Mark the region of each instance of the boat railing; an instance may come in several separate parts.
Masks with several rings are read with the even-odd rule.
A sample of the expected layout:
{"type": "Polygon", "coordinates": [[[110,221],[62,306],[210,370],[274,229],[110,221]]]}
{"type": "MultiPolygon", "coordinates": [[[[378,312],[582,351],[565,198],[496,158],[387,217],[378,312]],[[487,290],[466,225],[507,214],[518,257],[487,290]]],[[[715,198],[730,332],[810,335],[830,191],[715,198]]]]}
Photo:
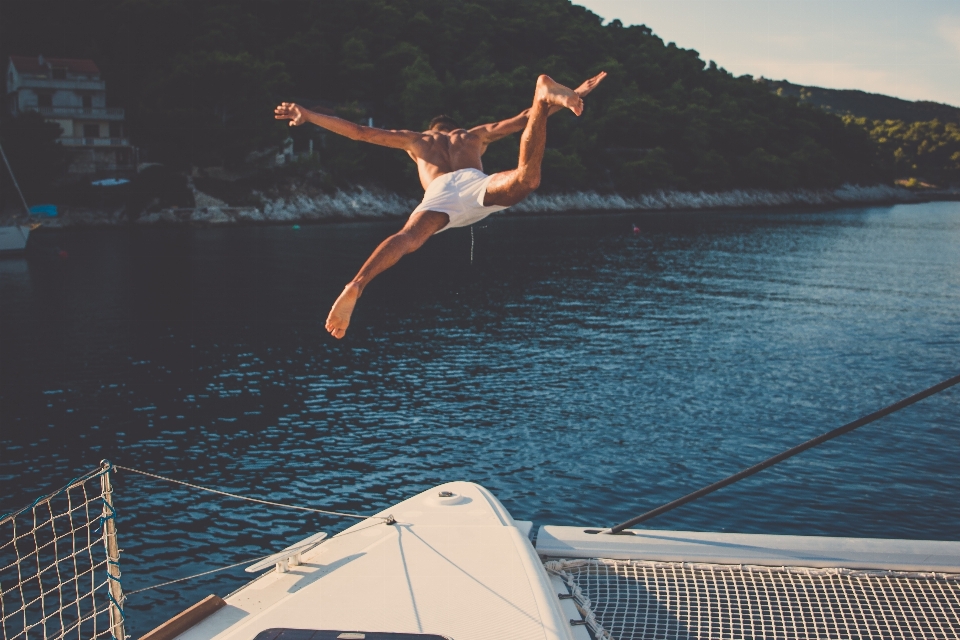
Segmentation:
{"type": "Polygon", "coordinates": [[[68,637],[125,639],[122,589],[116,528],[116,511],[113,505],[111,477],[112,465],[104,460],[99,467],[76,478],[63,487],[34,501],[31,505],[0,517],[0,626],[5,640],[25,640],[29,638],[58,639],[68,637]]]}

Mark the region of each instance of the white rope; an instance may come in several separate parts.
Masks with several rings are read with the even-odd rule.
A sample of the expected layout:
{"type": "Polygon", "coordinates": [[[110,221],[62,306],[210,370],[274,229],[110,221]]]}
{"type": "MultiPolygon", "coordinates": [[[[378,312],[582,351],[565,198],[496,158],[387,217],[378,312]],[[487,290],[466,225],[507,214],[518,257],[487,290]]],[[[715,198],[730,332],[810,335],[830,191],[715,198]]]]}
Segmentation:
{"type": "MultiPolygon", "coordinates": [[[[132,591],[125,592],[126,597],[136,594],[199,577],[227,570],[241,566],[261,561],[275,554],[271,553],[266,555],[249,559],[233,564],[165,582],[140,589],[132,591]]],[[[329,540],[331,541],[343,536],[369,529],[373,526],[378,526],[383,523],[375,523],[375,524],[352,531],[341,532],[329,540]]]]}
{"type": "Polygon", "coordinates": [[[120,465],[114,465],[115,468],[136,473],[157,479],[186,486],[192,488],[247,501],[278,507],[337,516],[359,519],[378,519],[389,522],[393,519],[389,516],[370,516],[311,508],[263,500],[240,495],[198,485],[120,465]]]}
{"type": "Polygon", "coordinates": [[[255,558],[252,558],[233,564],[199,573],[189,576],[172,580],[140,589],[126,592],[125,595],[128,597],[132,595],[155,589],[177,583],[182,582],[196,578],[253,563],[267,558],[275,554],[270,554],[255,558]]]}

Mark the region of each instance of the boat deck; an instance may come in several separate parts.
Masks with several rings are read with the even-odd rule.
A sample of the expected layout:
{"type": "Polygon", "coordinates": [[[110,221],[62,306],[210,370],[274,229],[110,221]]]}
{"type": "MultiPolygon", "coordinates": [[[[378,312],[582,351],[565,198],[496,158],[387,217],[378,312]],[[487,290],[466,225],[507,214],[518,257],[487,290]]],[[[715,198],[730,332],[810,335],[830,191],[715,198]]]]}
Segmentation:
{"type": "MultiPolygon", "coordinates": [[[[373,519],[361,522],[305,552],[300,563],[283,572],[271,570],[226,598],[225,606],[178,636],[181,640],[325,640],[329,639],[408,640],[443,637],[458,640],[493,640],[512,638],[560,640],[675,638],[960,638],[960,542],[866,539],[639,530],[613,535],[580,527],[543,526],[537,533],[535,547],[530,540],[531,523],[516,521],[489,491],[473,483],[453,482],[431,489],[377,515],[395,517],[395,524],[373,519]]],[[[149,640],[168,640],[175,635],[154,630],[149,640]]]]}
{"type": "Polygon", "coordinates": [[[377,520],[363,521],[328,540],[303,557],[303,563],[282,574],[273,570],[226,598],[227,605],[178,637],[184,640],[248,640],[271,628],[436,634],[460,640],[492,640],[512,638],[587,640],[585,629],[571,627],[569,620],[577,613],[571,602],[563,607],[527,536],[531,523],[517,523],[489,491],[472,483],[457,482],[446,484],[402,502],[379,515],[392,515],[398,522],[391,526],[377,520]]]}

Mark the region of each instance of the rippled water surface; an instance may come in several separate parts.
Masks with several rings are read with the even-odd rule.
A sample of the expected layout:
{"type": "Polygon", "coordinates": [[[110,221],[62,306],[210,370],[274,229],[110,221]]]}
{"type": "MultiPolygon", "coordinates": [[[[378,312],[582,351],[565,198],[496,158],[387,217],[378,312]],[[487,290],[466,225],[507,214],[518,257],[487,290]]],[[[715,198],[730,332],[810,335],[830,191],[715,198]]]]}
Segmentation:
{"type": "MultiPolygon", "coordinates": [[[[16,509],[103,459],[243,494],[317,507],[369,513],[446,480],[467,479],[488,486],[518,518],[553,524],[611,525],[960,372],[960,202],[805,213],[607,214],[541,217],[494,217],[476,227],[473,263],[469,229],[445,232],[366,289],[346,340],[334,341],[321,327],[338,291],[396,222],[211,229],[101,229],[38,235],[38,258],[0,261],[0,512],[16,509]],[[70,253],[67,260],[55,259],[54,245],[70,253]]],[[[960,392],[954,389],[650,522],[656,528],[960,540],[960,392]]],[[[125,590],[132,590],[264,554],[317,530],[338,531],[346,522],[226,500],[121,472],[116,479],[125,590]]],[[[137,636],[212,592],[226,596],[249,576],[238,569],[130,597],[129,628],[137,636]]]]}

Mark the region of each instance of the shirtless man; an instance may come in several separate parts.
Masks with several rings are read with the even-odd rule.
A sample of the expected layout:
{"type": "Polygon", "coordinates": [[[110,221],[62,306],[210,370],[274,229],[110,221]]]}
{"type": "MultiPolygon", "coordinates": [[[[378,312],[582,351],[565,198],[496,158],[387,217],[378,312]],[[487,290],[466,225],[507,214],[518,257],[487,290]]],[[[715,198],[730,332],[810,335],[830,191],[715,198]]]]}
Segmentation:
{"type": "Polygon", "coordinates": [[[438,116],[431,121],[429,130],[421,133],[407,130],[386,130],[358,125],[342,119],[313,112],[293,103],[281,103],[275,110],[275,118],[296,126],[309,122],[351,139],[404,150],[417,163],[420,181],[425,191],[424,199],[415,209],[402,230],[388,238],[378,246],[334,303],[324,326],[338,340],[345,335],[357,300],[372,279],[395,264],[402,257],[420,248],[431,235],[453,227],[469,226],[494,212],[518,203],[539,186],[546,138],[546,119],[566,107],[579,116],[583,109],[582,97],[590,93],[607,75],[604,71],[572,90],[543,75],[538,78],[532,107],[512,118],[463,130],[448,116],[438,116]],[[522,130],[518,168],[489,176],[483,173],[481,157],[489,144],[522,130]]]}

